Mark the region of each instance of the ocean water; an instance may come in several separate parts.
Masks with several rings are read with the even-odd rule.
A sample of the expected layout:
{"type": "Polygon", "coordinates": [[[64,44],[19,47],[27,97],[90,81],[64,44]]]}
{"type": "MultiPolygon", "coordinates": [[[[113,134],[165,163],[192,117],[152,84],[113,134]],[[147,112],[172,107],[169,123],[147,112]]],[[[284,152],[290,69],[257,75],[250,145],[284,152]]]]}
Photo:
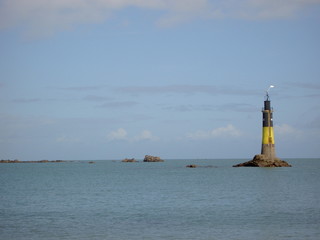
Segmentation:
{"type": "Polygon", "coordinates": [[[53,163],[0,164],[0,240],[7,240],[52,240],[56,239],[137,240],[145,239],[156,240],[162,239],[171,240],[185,239],[216,240],[320,240],[320,159],[285,159],[294,166],[290,168],[233,168],[232,165],[246,160],[226,160],[210,159],[208,160],[167,160],[162,163],[123,163],[119,161],[95,161],[95,165],[84,161],[53,163]],[[186,168],[189,163],[212,167],[186,168]]]}

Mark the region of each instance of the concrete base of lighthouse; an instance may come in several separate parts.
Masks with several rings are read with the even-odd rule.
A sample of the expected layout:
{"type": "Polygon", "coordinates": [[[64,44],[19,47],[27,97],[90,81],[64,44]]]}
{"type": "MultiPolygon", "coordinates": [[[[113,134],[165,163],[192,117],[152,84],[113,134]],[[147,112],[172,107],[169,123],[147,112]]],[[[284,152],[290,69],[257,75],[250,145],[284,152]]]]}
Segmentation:
{"type": "Polygon", "coordinates": [[[238,164],[233,166],[234,167],[290,167],[292,166],[285,161],[278,159],[280,158],[276,158],[270,159],[267,155],[261,154],[257,154],[259,155],[255,155],[253,159],[250,161],[238,164]]]}

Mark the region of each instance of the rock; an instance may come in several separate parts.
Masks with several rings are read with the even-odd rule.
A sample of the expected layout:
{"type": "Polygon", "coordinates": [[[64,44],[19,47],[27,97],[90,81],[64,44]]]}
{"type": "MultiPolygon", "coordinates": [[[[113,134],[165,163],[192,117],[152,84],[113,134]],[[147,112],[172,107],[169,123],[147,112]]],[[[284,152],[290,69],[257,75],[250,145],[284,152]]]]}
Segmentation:
{"type": "Polygon", "coordinates": [[[6,160],[1,160],[0,163],[21,163],[21,161],[17,159],[13,160],[8,160],[10,159],[6,160]]]}
{"type": "Polygon", "coordinates": [[[92,161],[87,162],[90,164],[94,164],[96,162],[92,161]]]}
{"type": "Polygon", "coordinates": [[[198,166],[194,164],[191,164],[186,166],[188,168],[194,168],[198,167],[198,166]]]}
{"type": "Polygon", "coordinates": [[[194,164],[191,164],[186,166],[188,168],[218,168],[216,166],[210,165],[205,165],[203,166],[194,164]]]}
{"type": "Polygon", "coordinates": [[[36,161],[38,160],[25,161],[21,161],[16,159],[17,160],[1,160],[0,163],[54,163],[67,162],[64,160],[51,160],[53,161],[45,160],[40,160],[36,161]]]}
{"type": "Polygon", "coordinates": [[[268,159],[265,155],[261,154],[260,154],[254,156],[253,160],[238,164],[233,166],[234,167],[290,167],[292,166],[285,161],[281,160],[278,158],[273,159],[268,159]]]}
{"type": "Polygon", "coordinates": [[[50,161],[48,160],[41,160],[37,162],[41,163],[48,163],[50,161]]]}
{"type": "Polygon", "coordinates": [[[165,161],[160,158],[160,157],[148,155],[145,155],[145,157],[143,161],[144,162],[163,162],[165,161]]]}
{"type": "Polygon", "coordinates": [[[133,158],[129,159],[127,158],[126,158],[121,161],[123,162],[138,162],[133,158]]]}

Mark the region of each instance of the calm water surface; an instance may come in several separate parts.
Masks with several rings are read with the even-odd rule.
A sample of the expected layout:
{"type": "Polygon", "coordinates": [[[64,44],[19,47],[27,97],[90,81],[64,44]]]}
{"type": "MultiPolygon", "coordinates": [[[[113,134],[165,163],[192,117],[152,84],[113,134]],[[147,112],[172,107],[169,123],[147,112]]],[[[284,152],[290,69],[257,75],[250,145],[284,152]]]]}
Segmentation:
{"type": "Polygon", "coordinates": [[[320,239],[320,159],[285,159],[294,166],[290,168],[231,168],[233,164],[242,162],[246,160],[168,160],[162,163],[122,163],[118,161],[96,161],[94,165],[87,162],[8,164],[0,164],[0,240],[14,239],[29,240],[77,239],[135,240],[148,239],[152,240],[167,239],[240,240],[316,240],[320,239]],[[204,167],[192,169],[186,168],[186,164],[210,165],[215,167],[204,167]]]}

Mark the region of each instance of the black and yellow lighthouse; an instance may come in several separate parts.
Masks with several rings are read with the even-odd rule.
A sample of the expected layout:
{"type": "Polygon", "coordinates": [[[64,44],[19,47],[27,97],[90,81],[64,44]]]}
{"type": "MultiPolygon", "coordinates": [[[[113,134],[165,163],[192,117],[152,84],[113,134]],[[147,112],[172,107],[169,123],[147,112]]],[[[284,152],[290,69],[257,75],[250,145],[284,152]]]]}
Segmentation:
{"type": "Polygon", "coordinates": [[[269,95],[269,90],[275,86],[271,85],[266,92],[265,100],[264,102],[264,106],[262,110],[262,139],[261,154],[255,155],[253,159],[250,161],[234,165],[234,167],[291,167],[291,165],[284,161],[276,157],[275,148],[274,132],[273,125],[273,108],[271,107],[271,103],[269,95]]]}
{"type": "Polygon", "coordinates": [[[274,133],[273,126],[273,110],[271,106],[271,103],[268,92],[271,87],[275,87],[272,84],[268,90],[267,90],[266,94],[266,98],[264,102],[264,106],[262,110],[262,115],[263,119],[262,124],[262,141],[261,154],[265,156],[266,158],[270,160],[274,160],[276,158],[275,149],[274,133]]]}

